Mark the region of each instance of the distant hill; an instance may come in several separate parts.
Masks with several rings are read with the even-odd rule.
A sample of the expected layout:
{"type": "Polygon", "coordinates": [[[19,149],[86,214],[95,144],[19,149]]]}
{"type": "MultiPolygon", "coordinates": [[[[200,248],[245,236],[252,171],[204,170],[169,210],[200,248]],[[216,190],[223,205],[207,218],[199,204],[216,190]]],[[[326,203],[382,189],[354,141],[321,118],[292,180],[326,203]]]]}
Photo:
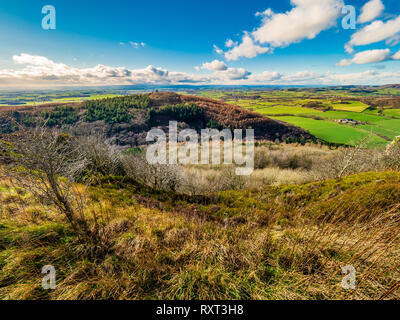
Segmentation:
{"type": "Polygon", "coordinates": [[[60,104],[29,107],[9,107],[0,114],[0,130],[4,133],[10,133],[16,130],[15,122],[30,126],[35,125],[39,118],[45,118],[47,126],[58,127],[72,131],[78,135],[90,134],[95,132],[104,134],[114,143],[121,145],[137,145],[144,144],[147,133],[152,127],[159,127],[167,131],[168,121],[179,121],[179,129],[190,128],[200,130],[205,128],[254,129],[256,140],[284,141],[301,142],[315,139],[312,135],[297,127],[283,122],[271,119],[257,113],[229,104],[212,99],[193,96],[182,95],[170,92],[156,92],[147,94],[116,97],[71,104],[60,104]]]}

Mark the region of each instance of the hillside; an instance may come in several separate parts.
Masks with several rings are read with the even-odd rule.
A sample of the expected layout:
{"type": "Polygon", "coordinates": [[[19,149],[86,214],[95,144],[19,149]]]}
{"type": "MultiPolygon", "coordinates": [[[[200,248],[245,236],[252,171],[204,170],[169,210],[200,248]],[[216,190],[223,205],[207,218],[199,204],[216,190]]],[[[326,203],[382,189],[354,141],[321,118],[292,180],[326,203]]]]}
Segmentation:
{"type": "Polygon", "coordinates": [[[155,193],[140,186],[120,179],[104,179],[101,184],[90,189],[88,210],[104,223],[101,234],[106,249],[100,250],[99,244],[82,244],[75,232],[53,207],[40,205],[29,193],[16,191],[5,182],[0,183],[0,299],[358,299],[399,298],[399,292],[394,289],[400,276],[397,263],[399,259],[398,232],[399,174],[387,173],[367,173],[336,180],[295,186],[271,187],[250,191],[229,191],[205,197],[188,197],[155,193]],[[52,292],[41,289],[41,267],[46,264],[52,264],[57,270],[57,289],[52,292]],[[341,267],[351,264],[357,269],[357,290],[344,290],[339,286],[342,280],[341,267]]]}
{"type": "Polygon", "coordinates": [[[336,147],[312,143],[284,143],[280,139],[305,138],[298,129],[240,108],[210,99],[156,92],[151,94],[120,97],[22,112],[4,113],[3,123],[16,134],[3,134],[0,140],[0,299],[30,299],[177,300],[342,299],[399,299],[400,277],[400,196],[400,138],[385,149],[336,147]],[[125,145],[130,141],[138,143],[138,137],[154,126],[164,128],[171,119],[179,121],[181,128],[221,128],[239,125],[267,131],[263,138],[280,137],[272,141],[259,141],[254,147],[254,172],[248,176],[237,176],[234,164],[152,164],[147,160],[145,147],[123,148],[110,142],[125,145]],[[50,291],[42,287],[43,266],[52,266],[56,271],[56,286],[50,291]],[[351,290],[345,289],[343,267],[355,269],[357,286],[351,290]],[[109,137],[91,134],[96,130],[104,132],[109,137]]]}
{"type": "Polygon", "coordinates": [[[314,140],[313,136],[301,129],[292,125],[277,120],[273,120],[257,113],[212,99],[181,95],[167,92],[168,93],[153,93],[144,95],[116,97],[71,104],[47,104],[42,106],[28,107],[9,107],[1,109],[0,130],[4,133],[10,133],[16,130],[15,122],[32,127],[40,116],[46,119],[49,126],[73,130],[74,134],[85,135],[95,132],[105,134],[113,143],[132,146],[144,144],[147,131],[154,127],[165,128],[171,120],[180,122],[180,128],[192,128],[199,130],[207,127],[220,129],[224,128],[241,129],[251,128],[255,130],[255,135],[257,140],[301,141],[314,140]],[[189,106],[200,109],[192,116],[182,118],[179,113],[183,113],[189,106]]]}

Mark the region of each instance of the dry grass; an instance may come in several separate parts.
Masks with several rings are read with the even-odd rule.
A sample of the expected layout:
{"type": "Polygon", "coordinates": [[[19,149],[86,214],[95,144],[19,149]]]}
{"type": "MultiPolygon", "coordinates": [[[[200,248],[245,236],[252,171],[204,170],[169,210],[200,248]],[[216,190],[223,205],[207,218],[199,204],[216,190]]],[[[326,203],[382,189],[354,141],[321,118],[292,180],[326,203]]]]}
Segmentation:
{"type": "Polygon", "coordinates": [[[0,194],[0,298],[5,299],[380,299],[399,299],[400,293],[395,287],[400,278],[399,264],[400,258],[399,234],[400,228],[398,193],[400,177],[397,173],[369,174],[302,186],[269,187],[263,190],[245,191],[230,191],[219,194],[217,199],[210,199],[208,204],[167,199],[161,201],[154,199],[144,205],[136,191],[129,185],[124,186],[109,184],[91,189],[87,217],[103,217],[104,234],[113,245],[112,252],[102,257],[95,258],[87,254],[87,245],[80,243],[74,233],[60,215],[50,206],[39,205],[29,194],[14,190],[3,182],[0,194]],[[47,263],[57,268],[57,288],[54,292],[41,290],[41,267],[47,263]],[[357,270],[357,290],[341,289],[341,267],[352,264],[357,270]],[[370,197],[378,192],[382,198],[370,197]]]}
{"type": "MultiPolygon", "coordinates": [[[[269,142],[259,142],[255,148],[255,169],[251,175],[239,177],[235,174],[233,166],[227,165],[187,165],[184,169],[186,181],[182,186],[179,191],[194,194],[200,194],[225,190],[240,189],[258,188],[269,185],[299,184],[319,180],[321,176],[321,168],[316,164],[323,163],[332,157],[335,158],[343,149],[330,150],[327,146],[311,144],[304,145],[288,144],[276,144],[269,142]]],[[[221,163],[223,160],[223,151],[221,147],[221,163]]]]}

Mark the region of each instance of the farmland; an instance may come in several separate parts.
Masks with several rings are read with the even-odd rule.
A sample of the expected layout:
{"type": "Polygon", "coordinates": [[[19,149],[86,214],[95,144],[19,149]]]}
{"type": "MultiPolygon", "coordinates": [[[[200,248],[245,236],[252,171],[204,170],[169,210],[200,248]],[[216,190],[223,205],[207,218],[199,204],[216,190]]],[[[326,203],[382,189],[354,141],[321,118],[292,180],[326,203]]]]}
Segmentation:
{"type": "Polygon", "coordinates": [[[400,134],[400,89],[396,86],[370,87],[338,87],[316,88],[299,88],[235,87],[231,88],[223,87],[200,87],[162,87],[136,88],[132,87],[101,89],[83,89],[46,91],[0,92],[0,111],[19,109],[30,106],[44,106],[48,104],[57,104],[80,103],[87,101],[155,91],[174,91],[178,93],[192,95],[214,99],[250,110],[275,120],[279,120],[299,127],[325,142],[342,145],[355,145],[367,137],[367,147],[384,147],[400,134]]]}
{"type": "Polygon", "coordinates": [[[30,106],[49,103],[60,103],[79,102],[104,98],[114,97],[127,94],[128,92],[112,90],[57,90],[53,91],[40,91],[8,92],[0,92],[0,106],[30,106]]]}
{"type": "Polygon", "coordinates": [[[103,299],[112,300],[202,299],[206,300],[311,299],[398,299],[399,259],[399,244],[400,139],[387,149],[337,147],[321,143],[299,127],[306,128],[322,140],[345,144],[362,139],[375,130],[368,142],[370,147],[385,145],[398,130],[399,119],[384,112],[397,110],[393,107],[394,98],[373,98],[361,101],[319,96],[314,99],[301,90],[299,98],[284,90],[257,92],[239,92],[237,102],[230,91],[211,91],[213,97],[230,103],[205,98],[210,90],[199,90],[197,95],[156,92],[59,105],[0,107],[0,130],[0,151],[0,299],[25,300],[103,299]],[[182,128],[254,128],[256,140],[254,151],[254,172],[248,176],[237,176],[234,164],[150,164],[147,160],[145,133],[155,126],[166,129],[170,121],[178,121],[182,128]],[[340,290],[341,268],[347,265],[357,265],[357,290],[340,290]],[[55,290],[44,290],[40,268],[44,265],[57,269],[57,286],[55,290]],[[353,119],[354,125],[336,122],[337,117],[353,119]],[[336,110],[334,106],[343,109],[343,105],[352,108],[368,108],[363,111],[336,110]],[[371,107],[380,100],[386,107],[371,107]]]}
{"type": "Polygon", "coordinates": [[[200,95],[222,100],[227,103],[238,105],[276,120],[280,120],[301,127],[320,139],[330,143],[349,145],[355,145],[365,138],[369,147],[377,147],[384,146],[400,134],[400,90],[396,88],[369,88],[363,90],[355,88],[295,89],[257,90],[242,90],[222,91],[212,90],[196,93],[200,95]]]}

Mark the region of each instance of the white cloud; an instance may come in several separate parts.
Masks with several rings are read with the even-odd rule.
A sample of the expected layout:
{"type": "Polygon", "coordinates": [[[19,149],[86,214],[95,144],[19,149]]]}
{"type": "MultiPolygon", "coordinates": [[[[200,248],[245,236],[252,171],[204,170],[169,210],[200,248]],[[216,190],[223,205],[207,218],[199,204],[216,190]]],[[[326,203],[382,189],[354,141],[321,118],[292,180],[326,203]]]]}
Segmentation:
{"type": "Polygon", "coordinates": [[[262,16],[264,16],[262,26],[254,31],[252,34],[255,40],[263,44],[267,43],[274,47],[284,47],[300,41],[304,39],[313,39],[322,31],[330,28],[336,25],[336,19],[340,16],[341,10],[344,4],[342,0],[291,0],[291,4],[295,7],[286,13],[274,13],[270,10],[265,11],[262,16]]]}
{"type": "Polygon", "coordinates": [[[367,70],[367,71],[360,73],[337,74],[329,74],[324,78],[325,83],[338,83],[347,85],[354,84],[379,83],[378,82],[378,78],[380,82],[381,81],[387,76],[386,74],[384,78],[382,74],[377,71],[373,70],[367,70]]]}
{"type": "MultiPolygon", "coordinates": [[[[113,67],[98,65],[91,68],[77,68],[61,63],[55,62],[45,57],[22,54],[13,56],[14,62],[23,67],[16,69],[0,69],[0,86],[5,87],[35,87],[46,88],[60,86],[79,86],[146,84],[217,84],[226,85],[235,84],[248,85],[252,84],[293,85],[312,84],[316,85],[357,84],[384,84],[400,82],[400,71],[380,72],[375,69],[360,73],[334,74],[328,73],[317,73],[307,70],[299,72],[286,74],[268,70],[258,74],[252,74],[244,68],[228,68],[224,70],[220,70],[204,75],[198,75],[181,72],[174,72],[158,67],[151,66],[141,69],[130,69],[123,67],[113,67]]],[[[400,50],[391,59],[400,59],[400,50]]]]}
{"type": "Polygon", "coordinates": [[[366,23],[371,21],[380,16],[384,9],[385,8],[381,0],[371,0],[364,5],[361,10],[361,14],[359,15],[358,22],[361,23],[366,23]]]}
{"type": "Polygon", "coordinates": [[[375,50],[369,50],[357,53],[352,59],[345,59],[341,60],[338,64],[335,65],[339,66],[349,66],[353,64],[365,64],[381,62],[386,61],[391,59],[391,53],[390,49],[377,49],[375,50]]]}
{"type": "Polygon", "coordinates": [[[252,74],[245,69],[243,68],[229,68],[225,71],[219,72],[216,73],[217,76],[221,77],[221,79],[232,80],[240,80],[247,79],[249,75],[251,75],[252,74]]]}
{"type": "Polygon", "coordinates": [[[214,45],[213,47],[215,52],[218,54],[222,55],[223,54],[223,50],[218,47],[219,46],[214,45]]]}
{"type": "Polygon", "coordinates": [[[283,75],[282,74],[278,72],[265,71],[260,74],[250,76],[249,79],[256,82],[267,82],[276,81],[282,79],[283,75]]]}
{"type": "Polygon", "coordinates": [[[57,63],[45,57],[31,55],[23,53],[23,54],[13,56],[13,61],[19,65],[23,65],[22,70],[0,70],[0,85],[7,86],[13,86],[20,85],[33,87],[76,85],[113,85],[136,84],[172,84],[195,83],[203,84],[212,83],[226,83],[227,81],[242,80],[246,79],[251,73],[242,68],[229,68],[222,62],[217,60],[210,63],[203,64],[209,69],[216,72],[206,75],[197,75],[180,72],[172,72],[162,68],[151,66],[141,69],[136,69],[132,70],[124,67],[112,67],[100,65],[90,68],[77,68],[61,63],[57,63]]]}
{"type": "Polygon", "coordinates": [[[242,57],[253,58],[260,54],[266,53],[275,47],[284,47],[301,41],[305,39],[314,39],[321,31],[326,30],[336,25],[336,22],[341,13],[341,9],[344,5],[343,0],[290,0],[293,7],[290,11],[283,13],[274,13],[270,8],[262,12],[257,12],[255,16],[259,16],[263,17],[261,26],[251,33],[246,32],[240,44],[230,39],[225,43],[226,47],[231,49],[225,53],[226,60],[236,60],[242,57]]]}
{"type": "Polygon", "coordinates": [[[290,75],[287,75],[283,77],[284,80],[290,82],[300,82],[305,83],[309,81],[314,81],[323,78],[323,75],[305,70],[305,71],[298,72],[294,74],[290,75]]]}
{"type": "Polygon", "coordinates": [[[195,70],[202,69],[204,69],[212,71],[224,71],[228,69],[227,65],[222,61],[217,60],[213,60],[215,61],[205,63],[199,68],[195,70]]]}
{"type": "Polygon", "coordinates": [[[393,19],[386,22],[383,22],[379,20],[375,21],[361,29],[352,35],[351,40],[347,43],[345,47],[347,52],[351,53],[354,51],[352,47],[359,46],[368,45],[374,43],[386,40],[387,44],[388,43],[395,41],[398,37],[400,33],[400,16],[393,19]]]}
{"type": "Polygon", "coordinates": [[[233,60],[237,60],[242,57],[251,58],[253,58],[260,54],[261,54],[265,53],[269,51],[269,47],[262,47],[258,45],[255,44],[253,40],[246,32],[242,39],[242,43],[239,45],[237,45],[230,50],[225,53],[225,58],[229,61],[233,60]]]}
{"type": "Polygon", "coordinates": [[[256,17],[261,16],[272,16],[273,14],[273,13],[272,9],[269,8],[264,11],[262,12],[257,12],[255,15],[256,17]]]}
{"type": "Polygon", "coordinates": [[[232,39],[228,39],[225,44],[226,47],[229,48],[233,47],[238,45],[238,42],[234,42],[232,39]]]}
{"type": "Polygon", "coordinates": [[[146,45],[146,43],[142,42],[139,43],[139,42],[128,41],[130,42],[128,43],[136,49],[141,47],[145,47],[146,45]]]}
{"type": "Polygon", "coordinates": [[[14,55],[13,57],[13,61],[17,64],[23,65],[28,64],[33,66],[50,67],[48,68],[60,66],[66,67],[66,65],[62,64],[57,64],[45,57],[39,56],[35,56],[23,53],[20,55],[14,55]]]}

